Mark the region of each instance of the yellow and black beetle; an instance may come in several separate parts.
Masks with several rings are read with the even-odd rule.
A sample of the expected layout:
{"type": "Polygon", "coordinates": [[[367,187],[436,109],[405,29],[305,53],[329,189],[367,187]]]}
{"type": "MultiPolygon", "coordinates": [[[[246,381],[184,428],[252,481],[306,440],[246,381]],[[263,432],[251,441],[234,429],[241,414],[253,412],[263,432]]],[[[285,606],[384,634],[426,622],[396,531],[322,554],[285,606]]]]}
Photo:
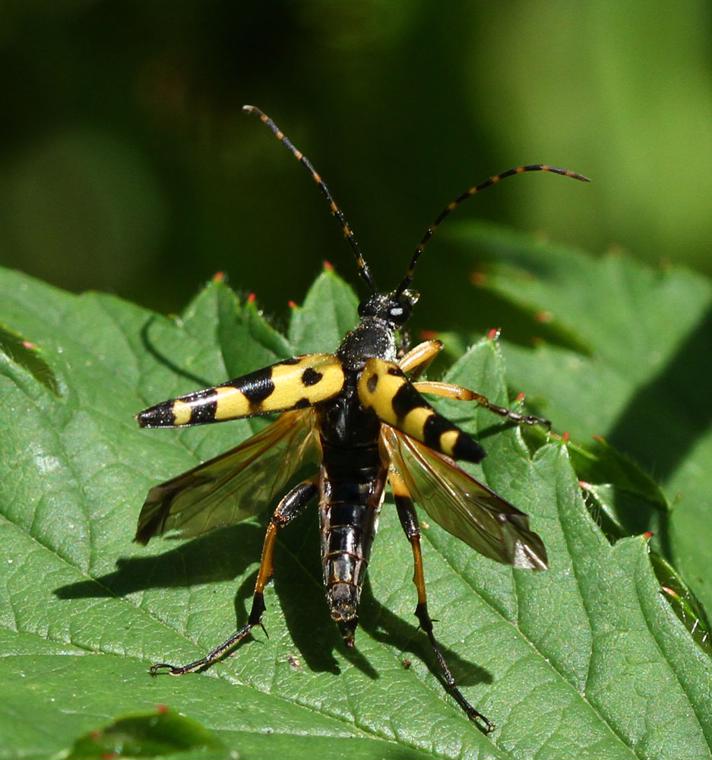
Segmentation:
{"type": "Polygon", "coordinates": [[[434,650],[445,687],[472,721],[487,732],[493,724],[472,706],[461,693],[435,639],[428,610],[415,500],[441,526],[487,557],[519,568],[538,570],[547,568],[547,555],[540,537],[529,528],[527,516],[454,464],[456,459],[477,463],[486,455],[480,444],[432,408],[422,394],[472,401],[516,423],[547,424],[546,420],[520,414],[489,402],[482,394],[459,386],[417,379],[442,348],[440,341],[430,339],[408,350],[402,331],[419,296],[411,287],[416,263],[440,222],[464,200],[506,177],[530,171],[551,172],[586,181],[584,176],[567,170],[540,164],[518,167],[489,178],[464,192],[443,210],[422,238],[397,289],[379,294],[350,227],[315,168],[266,114],[249,105],[243,109],[256,115],[307,169],[323,193],[354,252],[359,274],[371,291],[359,306],[360,323],[344,337],[335,354],[316,354],[294,357],[220,385],[157,404],[136,415],[141,427],[170,427],[203,424],[269,413],[282,413],[276,421],[236,448],[150,490],[139,517],[136,540],[144,544],[159,534],[193,537],[219,527],[232,525],[265,510],[281,493],[305,462],[314,461],[314,474],[282,495],[268,524],[248,623],[205,656],[181,667],[162,663],[152,665],[151,673],[167,670],[172,676],[202,670],[223,657],[261,623],[265,607],[262,592],[272,576],[275,536],[318,496],[324,588],[330,612],[348,647],[353,647],[358,618],[358,606],[386,484],[390,483],[400,521],[412,548],[418,601],[415,613],[434,650]]]}

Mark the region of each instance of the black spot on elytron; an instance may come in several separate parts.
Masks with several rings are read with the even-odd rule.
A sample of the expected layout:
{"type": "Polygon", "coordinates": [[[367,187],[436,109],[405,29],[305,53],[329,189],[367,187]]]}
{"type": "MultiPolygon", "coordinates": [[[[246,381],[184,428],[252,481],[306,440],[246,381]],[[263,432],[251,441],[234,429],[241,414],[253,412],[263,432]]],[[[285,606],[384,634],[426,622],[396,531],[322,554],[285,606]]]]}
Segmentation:
{"type": "Polygon", "coordinates": [[[256,371],[246,375],[238,381],[231,381],[222,385],[233,387],[240,391],[248,400],[252,409],[259,409],[261,403],[273,393],[275,387],[272,378],[272,366],[256,371]]]}
{"type": "Polygon", "coordinates": [[[433,413],[426,421],[424,427],[424,443],[429,447],[437,451],[441,451],[440,442],[440,438],[443,433],[457,429],[455,425],[445,418],[435,413],[433,413]]]}
{"type": "Polygon", "coordinates": [[[294,408],[300,409],[304,408],[309,407],[311,402],[306,398],[301,398],[295,403],[294,408]]]}
{"type": "Polygon", "coordinates": [[[297,364],[301,361],[301,357],[291,357],[280,362],[281,365],[293,365],[297,364]]]}
{"type": "Polygon", "coordinates": [[[301,377],[302,382],[304,386],[312,386],[316,384],[323,378],[323,374],[310,367],[304,370],[301,377]]]}
{"type": "Polygon", "coordinates": [[[197,392],[181,399],[192,404],[190,416],[188,424],[196,424],[214,422],[217,408],[217,391],[213,388],[205,390],[197,392]]]}
{"type": "Polygon", "coordinates": [[[487,454],[482,447],[468,435],[460,431],[453,450],[454,458],[476,463],[480,462],[487,454]]]}
{"type": "Polygon", "coordinates": [[[402,371],[399,368],[395,367],[389,367],[387,371],[389,375],[397,376],[398,377],[402,377],[403,375],[402,371]]]}
{"type": "Polygon", "coordinates": [[[398,419],[402,419],[412,410],[419,407],[428,407],[427,403],[413,387],[408,382],[404,382],[400,387],[391,400],[392,407],[398,419]]]}
{"type": "Polygon", "coordinates": [[[379,377],[377,373],[373,373],[367,380],[367,388],[370,393],[374,393],[378,383],[379,377]]]}
{"type": "Polygon", "coordinates": [[[174,405],[174,401],[166,401],[153,406],[140,412],[136,418],[141,428],[150,428],[164,426],[175,426],[175,416],[173,411],[174,405]]]}

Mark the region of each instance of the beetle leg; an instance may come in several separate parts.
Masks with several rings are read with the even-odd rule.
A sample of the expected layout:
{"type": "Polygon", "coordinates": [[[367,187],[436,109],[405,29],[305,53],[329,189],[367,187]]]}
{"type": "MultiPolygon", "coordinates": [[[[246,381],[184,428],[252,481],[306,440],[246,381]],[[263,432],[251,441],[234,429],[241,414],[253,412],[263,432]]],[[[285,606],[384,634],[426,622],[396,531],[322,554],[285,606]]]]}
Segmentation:
{"type": "Polygon", "coordinates": [[[510,409],[495,404],[482,394],[472,390],[454,384],[432,381],[419,381],[414,383],[415,388],[421,393],[434,395],[456,400],[470,400],[475,401],[481,406],[496,414],[506,418],[518,424],[534,425],[539,424],[547,428],[551,428],[551,422],[547,419],[532,415],[523,415],[510,409]]]}
{"type": "Polygon", "coordinates": [[[262,616],[265,610],[263,594],[265,587],[273,575],[273,561],[274,549],[278,532],[304,511],[308,503],[317,492],[317,478],[299,483],[281,499],[273,514],[266,531],[258,574],[254,591],[251,611],[247,623],[226,640],[201,658],[182,666],[176,666],[165,663],[158,663],[151,666],[150,673],[155,675],[162,671],[166,671],[171,675],[177,676],[205,669],[224,657],[241,641],[249,635],[254,627],[258,625],[262,627],[262,616]]]}
{"type": "Polygon", "coordinates": [[[405,483],[399,474],[391,469],[389,473],[389,478],[401,524],[411,544],[414,561],[414,573],[413,580],[416,587],[418,602],[415,612],[421,627],[428,637],[440,670],[444,687],[450,693],[467,716],[472,721],[485,733],[489,733],[495,728],[494,724],[474,707],[464,696],[457,686],[455,679],[434,636],[433,623],[428,611],[418,520],[412,499],[405,483]]]}
{"type": "Polygon", "coordinates": [[[398,362],[400,369],[405,373],[411,373],[415,378],[427,369],[428,365],[434,360],[443,347],[442,341],[434,339],[422,342],[406,353],[398,362]]]}

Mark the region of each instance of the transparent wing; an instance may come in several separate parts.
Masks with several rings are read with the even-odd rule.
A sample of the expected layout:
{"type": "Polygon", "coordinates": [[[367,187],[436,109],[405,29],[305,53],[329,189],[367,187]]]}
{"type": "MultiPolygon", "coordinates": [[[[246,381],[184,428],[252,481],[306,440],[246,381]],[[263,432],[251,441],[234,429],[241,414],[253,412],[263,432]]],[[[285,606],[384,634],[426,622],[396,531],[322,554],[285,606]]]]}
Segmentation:
{"type": "Polygon", "coordinates": [[[453,461],[386,425],[382,425],[381,439],[390,459],[390,464],[401,476],[415,501],[443,528],[485,556],[502,563],[525,569],[539,570],[548,567],[545,546],[539,536],[530,530],[526,515],[461,469],[453,461]]]}
{"type": "Polygon", "coordinates": [[[283,414],[273,423],[235,448],[151,489],[148,494],[139,517],[135,541],[145,544],[153,537],[170,533],[171,537],[194,537],[219,527],[232,525],[261,512],[277,497],[295,473],[306,463],[319,461],[320,451],[314,425],[314,413],[311,408],[283,414]]]}

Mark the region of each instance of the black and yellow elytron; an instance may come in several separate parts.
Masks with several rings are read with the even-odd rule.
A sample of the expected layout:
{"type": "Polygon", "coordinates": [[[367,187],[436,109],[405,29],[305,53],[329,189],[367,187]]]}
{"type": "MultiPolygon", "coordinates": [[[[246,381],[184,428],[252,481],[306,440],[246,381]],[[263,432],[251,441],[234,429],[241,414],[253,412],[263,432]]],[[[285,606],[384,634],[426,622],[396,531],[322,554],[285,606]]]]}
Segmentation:
{"type": "Polygon", "coordinates": [[[136,416],[141,427],[170,427],[203,424],[269,413],[281,413],[277,420],[238,447],[150,490],[139,517],[136,540],[144,544],[157,535],[193,537],[219,527],[232,525],[260,512],[281,495],[267,528],[248,623],[205,656],[181,667],[159,662],[151,667],[152,674],[165,670],[174,676],[201,670],[225,656],[261,622],[265,607],[262,592],[272,576],[276,535],[318,497],[324,586],[329,611],[348,647],[354,647],[359,602],[386,484],[390,484],[401,524],[412,547],[418,603],[415,613],[432,646],[445,687],[469,717],[485,732],[494,725],[471,705],[461,693],[435,639],[428,609],[415,500],[442,527],[491,559],[523,569],[540,570],[547,568],[546,550],[539,536],[530,529],[526,515],[454,464],[457,459],[478,463],[486,454],[478,442],[432,408],[422,394],[473,401],[516,423],[547,424],[546,420],[520,414],[489,402],[483,395],[457,385],[417,379],[442,348],[440,341],[430,339],[408,350],[402,331],[419,296],[410,287],[417,261],[440,222],[465,199],[504,178],[528,171],[552,172],[585,181],[586,177],[567,170],[538,164],[511,169],[474,186],[450,203],[425,233],[399,286],[389,293],[379,293],[351,229],[316,170],[267,115],[249,105],[244,110],[257,116],[307,169],[323,193],[354,252],[359,273],[371,291],[359,306],[360,323],[344,338],[334,354],[314,354],[291,358],[220,385],[156,404],[136,416]],[[280,495],[306,461],[314,464],[313,476],[280,495]]]}

